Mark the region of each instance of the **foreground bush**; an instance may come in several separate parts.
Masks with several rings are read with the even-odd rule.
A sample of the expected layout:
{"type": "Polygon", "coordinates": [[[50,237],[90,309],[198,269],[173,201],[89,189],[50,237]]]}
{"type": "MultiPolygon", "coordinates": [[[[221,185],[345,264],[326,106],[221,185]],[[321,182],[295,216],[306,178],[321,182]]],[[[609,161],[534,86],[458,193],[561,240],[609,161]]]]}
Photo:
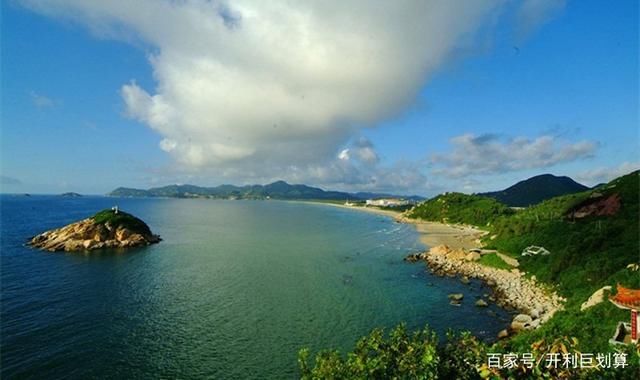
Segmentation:
{"type": "Polygon", "coordinates": [[[405,378],[418,379],[432,379],[437,378],[437,370],[439,362],[437,351],[437,336],[427,328],[409,335],[403,323],[391,331],[387,338],[382,329],[375,329],[367,336],[360,339],[356,345],[355,349],[344,358],[336,351],[322,351],[316,356],[314,368],[310,367],[308,362],[309,350],[304,348],[299,354],[299,361],[302,379],[395,379],[405,378]]]}
{"type": "MultiPolygon", "coordinates": [[[[318,353],[312,367],[309,361],[309,349],[300,350],[298,358],[302,379],[456,379],[460,380],[485,379],[637,379],[640,372],[640,355],[636,346],[626,346],[619,352],[613,352],[613,356],[625,355],[626,361],[625,366],[616,366],[612,363],[606,368],[585,368],[562,365],[563,358],[570,358],[582,354],[577,350],[578,344],[577,338],[565,337],[551,337],[534,342],[525,352],[511,352],[508,343],[501,342],[491,345],[482,342],[468,332],[456,333],[448,333],[446,342],[438,346],[436,334],[426,328],[411,334],[406,331],[406,326],[402,323],[385,336],[383,329],[376,329],[358,341],[354,350],[344,357],[334,350],[326,350],[318,353]],[[559,358],[555,366],[547,365],[547,355],[559,358]],[[500,365],[491,365],[489,357],[501,357],[500,365]],[[509,357],[516,358],[511,365],[506,364],[509,357]]],[[[612,356],[613,348],[606,354],[612,356]]]]}

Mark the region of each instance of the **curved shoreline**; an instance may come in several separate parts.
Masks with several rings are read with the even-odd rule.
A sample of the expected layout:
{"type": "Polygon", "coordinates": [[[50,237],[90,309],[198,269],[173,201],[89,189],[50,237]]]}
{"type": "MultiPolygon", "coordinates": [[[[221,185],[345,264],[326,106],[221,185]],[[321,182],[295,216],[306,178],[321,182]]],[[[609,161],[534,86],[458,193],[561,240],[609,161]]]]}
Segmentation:
{"type": "Polygon", "coordinates": [[[374,208],[329,204],[337,207],[374,213],[391,217],[400,223],[413,224],[420,235],[420,241],[430,248],[425,251],[407,256],[408,261],[424,261],[433,273],[440,275],[457,276],[480,279],[492,289],[495,296],[495,303],[501,307],[514,309],[521,314],[516,315],[508,328],[502,331],[498,337],[503,338],[517,331],[536,329],[551,318],[556,312],[562,309],[563,298],[559,296],[551,289],[537,282],[534,276],[527,278],[524,273],[515,267],[511,270],[499,269],[476,263],[480,255],[471,253],[472,249],[482,249],[482,244],[480,239],[487,233],[472,226],[454,225],[406,218],[403,213],[374,208]]]}
{"type": "Polygon", "coordinates": [[[478,229],[472,226],[453,225],[416,219],[410,219],[405,217],[403,213],[395,211],[379,209],[374,207],[352,206],[330,203],[320,203],[336,207],[388,216],[401,223],[410,224],[414,225],[419,234],[419,238],[422,243],[429,247],[444,245],[456,249],[468,249],[479,248],[481,244],[480,239],[486,232],[478,229]]]}

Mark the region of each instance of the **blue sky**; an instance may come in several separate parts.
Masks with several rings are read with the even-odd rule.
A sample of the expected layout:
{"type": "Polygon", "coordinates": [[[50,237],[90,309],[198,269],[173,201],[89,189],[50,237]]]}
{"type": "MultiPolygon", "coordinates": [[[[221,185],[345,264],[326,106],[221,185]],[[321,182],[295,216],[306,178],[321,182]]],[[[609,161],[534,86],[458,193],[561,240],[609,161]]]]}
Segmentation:
{"type": "Polygon", "coordinates": [[[263,183],[278,179],[343,190],[376,190],[429,195],[448,190],[472,192],[500,189],[529,176],[546,172],[570,176],[590,186],[639,167],[638,106],[638,3],[631,0],[605,4],[599,1],[542,1],[482,2],[451,4],[420,2],[424,9],[370,9],[362,4],[272,9],[252,2],[163,4],[160,8],[146,1],[109,5],[71,0],[55,3],[35,0],[2,2],[2,192],[47,193],[70,191],[99,194],[120,186],[147,187],[186,182],[202,185],[263,183]],[[357,15],[352,21],[344,22],[341,15],[357,15]]]}

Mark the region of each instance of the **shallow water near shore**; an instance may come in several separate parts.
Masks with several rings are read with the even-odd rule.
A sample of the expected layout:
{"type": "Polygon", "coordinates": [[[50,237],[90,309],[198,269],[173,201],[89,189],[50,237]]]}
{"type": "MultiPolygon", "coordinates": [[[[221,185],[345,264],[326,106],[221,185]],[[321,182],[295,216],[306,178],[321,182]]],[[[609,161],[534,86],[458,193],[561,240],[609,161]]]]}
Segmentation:
{"type": "Polygon", "coordinates": [[[465,329],[491,340],[508,322],[508,314],[496,307],[475,308],[475,298],[491,291],[475,280],[466,286],[456,279],[431,276],[422,264],[408,264],[402,261],[406,254],[424,249],[413,226],[396,223],[388,217],[318,204],[272,201],[232,201],[169,199],[123,199],[100,197],[65,198],[56,196],[1,196],[1,219],[1,377],[146,378],[295,378],[297,374],[296,352],[306,346],[313,351],[324,348],[351,349],[357,339],[375,327],[392,327],[404,320],[412,330],[428,324],[442,336],[446,328],[465,329]],[[146,221],[164,240],[159,244],[123,253],[113,252],[89,255],[40,252],[23,246],[29,236],[87,217],[114,204],[146,221]],[[449,305],[448,293],[463,292],[465,299],[460,307],[449,305]]]}

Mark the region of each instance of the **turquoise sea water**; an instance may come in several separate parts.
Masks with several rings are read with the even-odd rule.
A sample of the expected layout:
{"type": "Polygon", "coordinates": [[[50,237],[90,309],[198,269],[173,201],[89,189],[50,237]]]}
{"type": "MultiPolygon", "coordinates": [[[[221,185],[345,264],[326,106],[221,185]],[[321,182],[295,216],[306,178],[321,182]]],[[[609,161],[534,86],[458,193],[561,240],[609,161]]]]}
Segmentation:
{"type": "Polygon", "coordinates": [[[490,339],[507,324],[507,313],[493,306],[480,310],[473,305],[475,298],[490,291],[477,282],[465,286],[456,279],[431,276],[422,264],[408,264],[401,261],[406,254],[423,248],[412,226],[395,223],[390,218],[326,205],[275,201],[232,201],[161,199],[120,199],[100,197],[66,198],[55,196],[1,196],[0,298],[1,304],[0,367],[2,378],[282,378],[297,378],[297,351],[306,346],[314,350],[331,347],[345,351],[353,347],[355,340],[377,326],[391,327],[404,320],[410,328],[421,328],[426,322],[441,334],[449,327],[469,330],[490,339]],[[114,205],[145,220],[164,240],[160,244],[123,253],[115,252],[85,255],[43,252],[25,247],[23,242],[37,233],[81,219],[114,205]],[[462,307],[450,306],[446,295],[452,292],[466,293],[462,307]]]}

